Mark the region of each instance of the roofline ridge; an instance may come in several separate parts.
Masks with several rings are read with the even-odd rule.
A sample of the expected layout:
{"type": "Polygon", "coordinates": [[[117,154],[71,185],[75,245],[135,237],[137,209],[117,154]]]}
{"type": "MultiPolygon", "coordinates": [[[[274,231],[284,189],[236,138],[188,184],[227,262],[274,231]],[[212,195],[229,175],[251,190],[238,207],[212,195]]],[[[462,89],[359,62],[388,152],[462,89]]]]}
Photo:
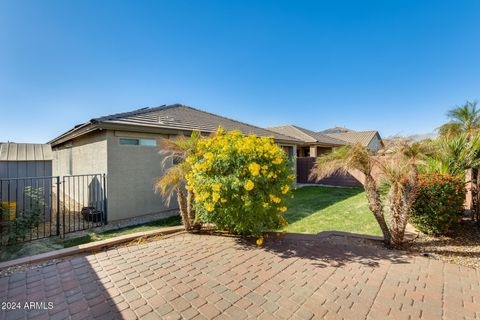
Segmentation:
{"type": "Polygon", "coordinates": [[[144,107],[130,111],[117,113],[109,115],[99,117],[90,119],[90,122],[95,123],[101,122],[107,120],[113,120],[122,117],[126,117],[141,114],[152,112],[169,107],[177,106],[179,104],[175,104],[173,105],[163,105],[156,107],[150,108],[152,107],[144,107]]]}
{"type": "Polygon", "coordinates": [[[206,111],[193,107],[185,105],[179,105],[177,106],[181,106],[192,109],[193,110],[205,113],[216,117],[220,117],[234,122],[237,123],[248,126],[263,130],[272,133],[272,137],[275,134],[279,134],[284,137],[287,138],[294,138],[287,135],[278,133],[279,132],[274,132],[270,130],[244,122],[236,120],[226,117],[225,116],[216,114],[206,111]]]}

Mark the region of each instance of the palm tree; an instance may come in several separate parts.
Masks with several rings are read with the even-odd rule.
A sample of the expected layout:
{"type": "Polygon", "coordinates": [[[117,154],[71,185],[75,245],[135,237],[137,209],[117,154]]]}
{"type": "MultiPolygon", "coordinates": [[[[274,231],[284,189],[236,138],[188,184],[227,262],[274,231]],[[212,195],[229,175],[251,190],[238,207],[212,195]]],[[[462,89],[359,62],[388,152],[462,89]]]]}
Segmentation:
{"type": "Polygon", "coordinates": [[[421,162],[426,149],[423,145],[403,142],[375,155],[359,144],[339,148],[328,154],[319,158],[311,173],[311,177],[319,180],[335,173],[347,173],[351,170],[358,170],[365,176],[362,183],[366,192],[368,204],[383,234],[384,242],[388,247],[392,242],[395,247],[399,247],[403,244],[405,230],[408,220],[410,211],[416,199],[418,178],[418,164],[421,162]],[[383,181],[387,182],[389,187],[386,203],[391,216],[390,228],[386,222],[379,184],[383,181]]]}
{"type": "Polygon", "coordinates": [[[161,194],[166,204],[169,205],[170,201],[175,193],[177,196],[177,200],[181,217],[186,230],[190,230],[194,227],[198,227],[198,223],[193,206],[193,193],[189,190],[185,190],[185,180],[187,173],[191,170],[190,165],[184,160],[195,151],[198,141],[201,137],[200,132],[194,131],[189,138],[182,135],[174,140],[164,138],[160,139],[160,149],[159,153],[164,156],[161,164],[165,174],[158,178],[155,184],[155,190],[161,194]]]}
{"type": "Polygon", "coordinates": [[[416,200],[418,188],[418,167],[426,156],[432,152],[431,146],[420,142],[414,143],[409,143],[404,140],[395,145],[387,152],[376,157],[376,162],[380,169],[378,176],[385,180],[388,184],[390,188],[386,199],[387,205],[391,218],[390,229],[392,237],[392,242],[395,247],[401,247],[404,241],[405,230],[408,222],[410,212],[416,200]]]}
{"type": "Polygon", "coordinates": [[[477,101],[471,102],[467,101],[463,106],[458,106],[452,109],[447,112],[447,116],[450,120],[449,122],[441,126],[438,130],[441,136],[457,135],[461,133],[472,133],[480,129],[480,111],[477,107],[477,101]]]}
{"type": "Polygon", "coordinates": [[[454,136],[447,136],[438,140],[437,145],[438,150],[434,158],[440,163],[440,167],[444,169],[447,173],[453,176],[457,176],[462,175],[470,168],[478,166],[480,163],[480,136],[476,134],[459,133],[461,134],[454,136]]]}
{"type": "Polygon", "coordinates": [[[373,170],[375,161],[373,156],[366,148],[359,144],[351,146],[346,146],[334,149],[331,153],[326,154],[318,158],[316,163],[311,172],[310,177],[318,181],[333,174],[338,173],[346,174],[351,170],[359,170],[364,176],[363,186],[367,195],[368,205],[376,220],[383,234],[384,242],[388,247],[391,243],[391,234],[385,219],[383,205],[381,199],[381,195],[378,184],[373,175],[373,170]]]}
{"type": "Polygon", "coordinates": [[[480,189],[480,172],[478,168],[480,165],[480,133],[474,131],[470,133],[464,132],[454,135],[448,135],[443,137],[435,142],[437,150],[435,154],[429,159],[423,170],[427,172],[435,172],[457,176],[465,176],[465,173],[470,170],[472,180],[467,182],[471,182],[471,200],[472,198],[471,209],[472,217],[478,219],[478,205],[477,196],[480,189]]]}

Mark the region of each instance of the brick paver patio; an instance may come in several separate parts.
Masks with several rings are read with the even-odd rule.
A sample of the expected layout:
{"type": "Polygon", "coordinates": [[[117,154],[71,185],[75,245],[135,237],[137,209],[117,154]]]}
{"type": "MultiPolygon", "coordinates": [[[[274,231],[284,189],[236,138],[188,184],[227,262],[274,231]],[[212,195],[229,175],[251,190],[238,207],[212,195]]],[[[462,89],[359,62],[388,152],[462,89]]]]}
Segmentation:
{"type": "Polygon", "coordinates": [[[61,262],[0,278],[0,301],[22,302],[22,309],[10,311],[0,310],[0,319],[87,319],[91,318],[108,319],[243,319],[248,318],[271,319],[309,319],[313,318],[336,319],[389,319],[459,319],[480,317],[480,271],[425,258],[404,256],[366,241],[337,236],[324,237],[310,236],[286,237],[268,240],[265,247],[259,248],[232,237],[180,234],[170,238],[139,245],[118,248],[94,254],[72,258],[61,262]],[[52,310],[24,310],[23,302],[53,302],[52,310]]]}

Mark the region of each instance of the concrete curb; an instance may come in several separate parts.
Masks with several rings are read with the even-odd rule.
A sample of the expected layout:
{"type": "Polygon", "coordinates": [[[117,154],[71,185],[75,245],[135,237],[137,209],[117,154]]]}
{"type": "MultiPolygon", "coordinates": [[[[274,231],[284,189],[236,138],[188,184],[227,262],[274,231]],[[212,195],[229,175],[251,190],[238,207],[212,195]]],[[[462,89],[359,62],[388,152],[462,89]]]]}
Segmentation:
{"type": "Polygon", "coordinates": [[[84,244],[68,248],[57,250],[36,255],[12,260],[0,263],[0,270],[20,265],[31,264],[52,260],[82,253],[94,251],[107,247],[109,247],[123,243],[129,242],[140,238],[177,233],[185,230],[183,226],[177,226],[171,227],[160,228],[156,230],[135,233],[104,240],[84,244]]]}
{"type": "Polygon", "coordinates": [[[320,239],[327,238],[332,236],[345,237],[357,238],[378,241],[383,241],[383,237],[379,236],[366,235],[339,231],[323,231],[316,234],[309,234],[291,233],[271,232],[268,234],[275,235],[279,235],[281,239],[285,239],[301,241],[310,241],[316,239],[320,239]]]}

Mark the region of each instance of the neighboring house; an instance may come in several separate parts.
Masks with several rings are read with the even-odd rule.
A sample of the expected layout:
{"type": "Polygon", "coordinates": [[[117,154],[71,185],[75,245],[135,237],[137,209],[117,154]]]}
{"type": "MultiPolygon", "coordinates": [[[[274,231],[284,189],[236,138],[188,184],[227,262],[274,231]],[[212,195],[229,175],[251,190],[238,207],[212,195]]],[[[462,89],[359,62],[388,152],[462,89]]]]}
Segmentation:
{"type": "Polygon", "coordinates": [[[0,204],[2,208],[10,211],[8,219],[15,219],[19,212],[23,212],[27,208],[32,207],[32,200],[30,196],[29,190],[36,190],[42,193],[44,198],[43,215],[47,217],[45,213],[51,205],[52,179],[47,177],[52,177],[52,167],[53,155],[50,144],[0,143],[0,204]]]}
{"type": "Polygon", "coordinates": [[[316,157],[322,154],[330,152],[333,148],[348,144],[348,142],[320,133],[315,132],[307,129],[292,125],[287,125],[283,126],[279,126],[267,128],[268,130],[292,137],[302,142],[297,147],[297,157],[316,157]]]}
{"type": "Polygon", "coordinates": [[[51,147],[49,144],[38,144],[16,143],[12,143],[0,143],[0,179],[13,178],[23,178],[27,177],[31,178],[38,177],[47,177],[52,176],[52,165],[53,155],[51,147]]]}
{"type": "Polygon", "coordinates": [[[356,131],[345,128],[339,127],[332,128],[318,132],[332,138],[339,139],[347,142],[351,144],[359,143],[366,147],[370,150],[375,152],[383,148],[384,144],[378,132],[374,130],[368,131],[356,131]]]}
{"type": "MultiPolygon", "coordinates": [[[[266,129],[282,134],[291,136],[303,142],[297,146],[297,183],[314,183],[315,181],[309,178],[310,173],[315,163],[315,158],[321,155],[332,151],[333,148],[352,144],[359,143],[372,151],[377,151],[384,147],[383,141],[377,131],[355,131],[345,128],[338,127],[318,132],[292,125],[271,127],[266,129]]],[[[350,174],[345,175],[335,174],[318,182],[320,184],[339,186],[360,186],[361,182],[350,174]]]]}
{"type": "Polygon", "coordinates": [[[228,130],[239,130],[246,134],[255,134],[259,136],[272,136],[279,145],[291,156],[296,155],[296,145],[302,142],[292,137],[182,105],[176,104],[151,108],[145,108],[129,112],[121,113],[93,119],[70,130],[49,142],[52,146],[55,159],[54,175],[71,175],[99,173],[106,173],[108,178],[107,195],[109,220],[116,220],[169,210],[158,194],[154,193],[153,186],[157,178],[162,175],[161,158],[157,145],[158,138],[176,138],[179,134],[190,135],[194,129],[208,135],[221,126],[228,130]]]}

